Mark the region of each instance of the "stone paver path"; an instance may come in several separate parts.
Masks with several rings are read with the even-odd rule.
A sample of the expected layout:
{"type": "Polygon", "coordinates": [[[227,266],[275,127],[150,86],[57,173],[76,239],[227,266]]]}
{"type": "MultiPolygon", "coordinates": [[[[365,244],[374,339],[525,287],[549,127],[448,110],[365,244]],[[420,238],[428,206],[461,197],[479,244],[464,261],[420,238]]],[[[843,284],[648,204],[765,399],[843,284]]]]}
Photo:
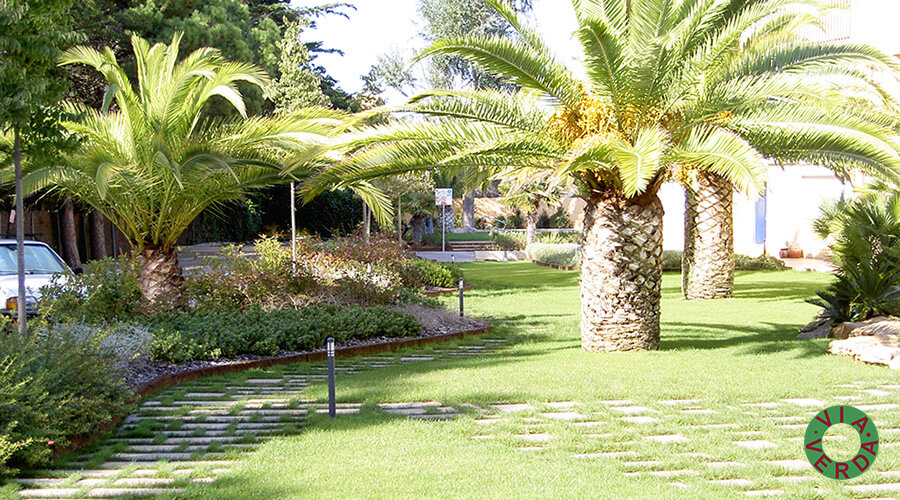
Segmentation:
{"type": "MultiPolygon", "coordinates": [[[[842,395],[826,400],[798,397],[766,401],[734,401],[727,404],[699,399],[632,400],[582,401],[500,401],[484,405],[464,404],[450,406],[438,401],[408,401],[379,403],[380,412],[402,418],[429,420],[471,419],[472,441],[485,441],[536,457],[568,455],[574,460],[603,461],[613,464],[624,478],[645,478],[682,489],[685,496],[701,484],[727,496],[769,497],[826,496],[837,488],[846,498],[887,498],[900,496],[900,460],[895,456],[900,442],[900,384],[866,387],[861,384],[841,388],[842,395]],[[804,458],[802,440],[807,423],[820,408],[836,404],[851,404],[865,410],[879,427],[882,449],[874,466],[866,474],[843,484],[821,477],[804,458]]],[[[311,412],[328,412],[324,405],[303,399],[304,388],[325,378],[325,364],[300,364],[190,382],[163,391],[144,401],[104,443],[79,456],[59,470],[41,471],[34,477],[21,479],[23,498],[145,497],[175,495],[192,482],[209,482],[231,469],[236,460],[272,438],[301,432],[311,412]]],[[[429,363],[443,359],[488,355],[505,346],[502,339],[472,338],[455,347],[441,347],[400,354],[383,354],[338,361],[340,374],[366,373],[401,363],[429,363]]],[[[360,403],[339,404],[338,413],[350,414],[360,412],[360,403]]]]}
{"type": "MultiPolygon", "coordinates": [[[[217,475],[228,472],[238,458],[270,439],[302,432],[308,415],[314,412],[327,413],[327,405],[303,399],[303,390],[312,383],[326,379],[327,369],[324,363],[281,366],[271,370],[251,370],[239,375],[202,379],[166,389],[143,401],[136,412],[128,416],[110,438],[75,457],[60,469],[31,472],[34,477],[19,478],[21,498],[138,498],[164,495],[175,496],[189,483],[213,481],[217,475]]],[[[432,362],[436,360],[485,355],[504,347],[505,340],[480,337],[472,337],[453,347],[439,345],[415,354],[386,353],[336,361],[337,375],[360,373],[398,364],[432,362]]],[[[389,414],[418,419],[440,420],[484,410],[467,404],[457,408],[444,406],[437,402],[402,402],[381,404],[381,409],[389,414]]],[[[338,414],[359,413],[360,403],[337,404],[338,414]]]]}

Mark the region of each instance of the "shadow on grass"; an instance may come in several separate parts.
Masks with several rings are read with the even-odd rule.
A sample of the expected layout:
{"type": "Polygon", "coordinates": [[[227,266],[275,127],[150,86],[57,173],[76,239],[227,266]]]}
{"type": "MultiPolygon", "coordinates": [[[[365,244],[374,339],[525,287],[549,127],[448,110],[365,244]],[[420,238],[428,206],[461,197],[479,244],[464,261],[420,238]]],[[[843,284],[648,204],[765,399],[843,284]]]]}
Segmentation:
{"type": "Polygon", "coordinates": [[[736,347],[745,347],[744,353],[754,355],[790,351],[798,351],[797,357],[813,357],[822,355],[822,346],[805,339],[796,339],[796,325],[789,324],[769,323],[754,327],[729,324],[666,322],[663,326],[663,332],[660,350],[667,351],[698,349],[726,349],[736,347]]]}

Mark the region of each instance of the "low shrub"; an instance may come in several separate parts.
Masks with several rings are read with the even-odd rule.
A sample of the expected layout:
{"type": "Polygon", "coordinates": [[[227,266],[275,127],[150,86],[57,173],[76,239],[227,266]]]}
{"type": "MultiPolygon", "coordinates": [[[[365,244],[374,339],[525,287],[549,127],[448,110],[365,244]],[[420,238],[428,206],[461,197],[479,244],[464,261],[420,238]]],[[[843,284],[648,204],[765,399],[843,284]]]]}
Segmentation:
{"type": "Polygon", "coordinates": [[[315,305],[301,308],[265,311],[255,308],[244,311],[220,309],[156,314],[149,320],[149,327],[154,336],[150,347],[151,355],[156,359],[174,362],[232,357],[243,354],[274,355],[283,350],[293,351],[314,349],[323,345],[327,337],[332,336],[339,341],[350,339],[365,339],[376,336],[403,337],[417,335],[422,328],[417,319],[407,314],[382,307],[341,307],[333,305],[315,305]]]}
{"type": "Polygon", "coordinates": [[[755,271],[760,270],[785,270],[790,269],[784,263],[784,262],[775,257],[768,255],[763,255],[756,257],[750,257],[745,255],[735,254],[735,269],[738,270],[755,271]]]}
{"type": "Polygon", "coordinates": [[[869,261],[862,261],[854,265],[845,264],[836,274],[836,280],[826,290],[817,292],[817,297],[806,301],[823,308],[820,317],[829,319],[835,324],[846,321],[862,321],[878,316],[900,316],[900,271],[886,262],[876,264],[869,261]]]}
{"type": "Polygon", "coordinates": [[[561,205],[553,214],[542,213],[538,219],[537,226],[541,228],[566,228],[571,227],[571,222],[569,216],[561,205]]]}
{"type": "Polygon", "coordinates": [[[139,286],[137,261],[130,258],[108,258],[84,264],[84,273],[80,275],[67,274],[58,276],[41,290],[42,297],[39,306],[41,313],[55,322],[76,323],[103,323],[129,319],[144,313],[145,302],[139,286]]]}
{"type": "Polygon", "coordinates": [[[121,378],[114,370],[115,359],[109,356],[101,346],[103,335],[89,335],[61,327],[51,328],[31,322],[33,333],[21,337],[9,321],[4,319],[0,328],[0,476],[14,474],[18,467],[33,467],[46,463],[52,452],[48,442],[53,441],[56,446],[66,446],[72,436],[95,433],[115,417],[125,411],[130,394],[123,386],[121,378]]]}
{"type": "MultiPolygon", "coordinates": [[[[527,234],[523,231],[492,231],[490,236],[494,244],[499,250],[516,251],[524,250],[527,245],[527,234]]],[[[575,243],[580,244],[583,237],[581,231],[573,231],[542,231],[535,234],[536,242],[541,243],[554,244],[575,243]]]]}
{"type": "Polygon", "coordinates": [[[461,269],[456,265],[436,262],[424,259],[415,259],[414,264],[424,275],[426,284],[434,287],[449,288],[457,286],[459,279],[463,277],[461,269]]]}
{"type": "Polygon", "coordinates": [[[422,243],[426,245],[433,246],[440,246],[442,242],[442,236],[440,232],[435,232],[431,233],[426,233],[422,235],[422,243]]]}
{"type": "Polygon", "coordinates": [[[540,262],[562,266],[572,267],[576,267],[580,266],[581,260],[581,249],[580,245],[572,243],[558,244],[534,243],[525,248],[526,254],[529,259],[540,262]]]}
{"type": "Polygon", "coordinates": [[[526,245],[526,234],[522,232],[491,231],[490,236],[495,247],[500,250],[511,251],[516,251],[523,250],[526,245]]]}
{"type": "MultiPolygon", "coordinates": [[[[735,256],[735,270],[751,271],[766,270],[785,270],[789,268],[780,260],[772,256],[764,255],[753,257],[737,254],[735,256]]],[[[679,250],[668,250],[663,252],[662,259],[662,269],[667,272],[672,271],[680,272],[682,268],[682,264],[683,252],[679,250]]]]}

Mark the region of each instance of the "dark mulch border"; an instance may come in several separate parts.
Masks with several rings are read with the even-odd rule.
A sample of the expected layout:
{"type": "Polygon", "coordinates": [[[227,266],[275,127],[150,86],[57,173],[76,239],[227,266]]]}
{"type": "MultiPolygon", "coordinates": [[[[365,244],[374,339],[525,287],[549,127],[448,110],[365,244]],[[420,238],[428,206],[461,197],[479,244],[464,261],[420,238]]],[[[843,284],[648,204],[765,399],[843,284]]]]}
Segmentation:
{"type": "Polygon", "coordinates": [[[569,271],[576,271],[580,269],[579,267],[575,266],[563,266],[555,264],[549,263],[544,262],[532,259],[531,262],[535,264],[556,269],[560,270],[569,271]]]}
{"type": "MultiPolygon", "coordinates": [[[[438,296],[438,295],[454,293],[459,291],[458,287],[453,288],[438,288],[424,291],[423,294],[426,296],[438,296]]],[[[472,285],[464,285],[463,291],[468,291],[472,289],[472,285]]]]}
{"type": "MultiPolygon", "coordinates": [[[[304,362],[326,361],[327,351],[323,348],[312,352],[271,357],[247,361],[238,361],[231,363],[197,369],[158,377],[134,388],[136,398],[130,403],[135,403],[142,398],[162,389],[188,381],[206,377],[240,372],[251,369],[304,362]]],[[[340,359],[367,355],[380,352],[390,352],[402,349],[447,341],[492,332],[492,325],[484,327],[430,336],[393,339],[370,344],[340,347],[335,347],[335,358],[340,359]]],[[[99,441],[103,435],[114,430],[125,416],[123,415],[115,418],[96,432],[88,436],[73,436],[68,446],[54,449],[55,457],[78,450],[99,441]]]]}

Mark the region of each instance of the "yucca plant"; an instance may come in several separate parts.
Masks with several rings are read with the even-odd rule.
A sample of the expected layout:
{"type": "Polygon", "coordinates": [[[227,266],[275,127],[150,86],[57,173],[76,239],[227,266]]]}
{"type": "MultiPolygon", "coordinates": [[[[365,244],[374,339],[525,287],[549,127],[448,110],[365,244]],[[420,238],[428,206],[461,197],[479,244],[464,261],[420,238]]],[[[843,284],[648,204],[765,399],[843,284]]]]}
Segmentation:
{"type": "MultiPolygon", "coordinates": [[[[175,248],[178,238],[202,211],[242,197],[251,189],[293,179],[302,179],[325,162],[322,154],[325,141],[345,117],[337,112],[315,107],[277,118],[247,117],[238,82],[264,87],[268,77],[255,65],[225,61],[217,49],[201,48],[178,61],[180,33],[175,34],[170,44],[151,45],[139,37],[132,38],[137,74],[134,86],[110,49],[100,51],[85,47],[76,47],[63,54],[61,65],[85,64],[101,72],[107,81],[102,111],[72,104],[69,109],[80,118],[63,122],[66,129],[84,140],[78,153],[65,157],[61,164],[34,168],[23,180],[29,192],[50,188],[73,196],[105,215],[120,229],[141,258],[140,283],[145,297],[151,301],[178,286],[182,276],[175,248]],[[236,112],[234,117],[212,117],[207,114],[208,105],[213,98],[225,99],[236,112]],[[282,166],[290,158],[290,170],[282,166]]],[[[364,183],[353,185],[375,207],[386,207],[386,201],[364,183]]]]}
{"type": "MultiPolygon", "coordinates": [[[[556,59],[544,41],[501,0],[487,0],[514,28],[519,38],[468,37],[438,40],[422,54],[459,55],[520,86],[520,92],[435,90],[416,97],[406,109],[429,117],[348,137],[344,146],[354,155],[311,181],[310,194],[318,181],[328,185],[336,177],[359,179],[436,166],[451,169],[475,166],[497,172],[524,169],[545,169],[577,186],[586,203],[581,286],[581,329],[583,349],[597,351],[652,349],[659,347],[662,206],[656,193],[663,182],[672,178],[687,183],[720,180],[752,194],[761,190],[767,157],[790,161],[816,161],[840,167],[864,163],[874,170],[890,172],[900,163],[893,141],[892,119],[883,114],[847,106],[840,93],[847,88],[879,105],[889,98],[851,64],[860,61],[887,68],[895,65],[887,56],[865,46],[825,44],[815,46],[782,34],[784,25],[814,18],[812,2],[796,1],[636,0],[572,1],[579,24],[576,36],[583,46],[586,79],[580,80],[556,59]]],[[[724,272],[733,273],[733,256],[722,255],[724,272]]],[[[694,267],[694,278],[709,280],[694,267]]]]}

